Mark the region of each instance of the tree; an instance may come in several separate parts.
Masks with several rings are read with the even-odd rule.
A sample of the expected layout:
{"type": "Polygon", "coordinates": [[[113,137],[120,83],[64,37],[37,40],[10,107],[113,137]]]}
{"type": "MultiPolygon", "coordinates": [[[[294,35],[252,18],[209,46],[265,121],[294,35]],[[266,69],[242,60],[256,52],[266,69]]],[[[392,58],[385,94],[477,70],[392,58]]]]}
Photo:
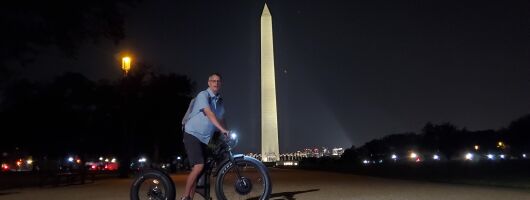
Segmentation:
{"type": "Polygon", "coordinates": [[[92,155],[115,154],[125,139],[130,138],[135,147],[133,154],[141,152],[154,157],[158,154],[162,159],[172,155],[183,155],[184,149],[179,143],[182,139],[180,133],[180,121],[185,112],[191,97],[193,84],[188,77],[175,74],[158,74],[145,70],[142,74],[131,74],[131,81],[137,81],[127,85],[132,87],[128,95],[131,105],[127,113],[129,114],[131,134],[123,138],[122,127],[124,108],[121,101],[122,95],[119,82],[102,81],[96,82],[90,80],[80,74],[72,73],[67,73],[57,77],[49,83],[21,80],[10,83],[6,89],[6,99],[0,105],[4,109],[0,110],[0,118],[4,122],[0,132],[10,135],[15,140],[0,140],[0,150],[8,151],[17,147],[28,150],[32,155],[51,155],[52,157],[63,156],[68,153],[84,153],[92,155]]]}
{"type": "Polygon", "coordinates": [[[42,1],[20,0],[4,2],[0,9],[0,25],[3,29],[3,35],[0,39],[0,80],[6,80],[10,75],[9,65],[16,63],[23,65],[33,60],[36,55],[43,51],[47,51],[51,47],[56,47],[67,56],[72,58],[76,56],[79,45],[87,41],[97,42],[105,38],[117,43],[125,37],[124,28],[124,15],[121,9],[127,5],[132,6],[136,0],[112,0],[100,1],[82,0],[74,1],[60,0],[42,1]]]}
{"type": "Polygon", "coordinates": [[[511,122],[509,126],[504,130],[502,130],[503,134],[505,134],[507,138],[507,142],[515,151],[522,152],[526,152],[530,151],[530,114],[523,116],[511,122]]]}
{"type": "Polygon", "coordinates": [[[423,144],[427,147],[431,147],[435,151],[439,151],[449,157],[453,156],[453,155],[457,154],[458,148],[462,143],[461,136],[462,136],[455,125],[449,123],[445,123],[440,125],[434,125],[429,122],[422,130],[423,144]]]}
{"type": "Polygon", "coordinates": [[[358,161],[359,159],[359,154],[355,146],[353,144],[350,148],[346,149],[342,155],[341,154],[340,160],[341,162],[348,163],[354,163],[358,161]]]}

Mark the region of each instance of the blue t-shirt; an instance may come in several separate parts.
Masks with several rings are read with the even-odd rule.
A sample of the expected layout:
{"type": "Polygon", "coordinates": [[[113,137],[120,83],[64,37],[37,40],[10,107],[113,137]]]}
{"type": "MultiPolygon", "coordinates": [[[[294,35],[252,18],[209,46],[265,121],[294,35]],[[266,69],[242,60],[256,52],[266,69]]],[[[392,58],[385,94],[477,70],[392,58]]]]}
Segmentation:
{"type": "Polygon", "coordinates": [[[190,119],[186,122],[185,127],[185,132],[190,134],[196,137],[203,143],[208,144],[209,141],[213,134],[217,129],[213,123],[209,120],[203,110],[205,108],[210,108],[217,118],[219,120],[223,119],[225,110],[223,104],[220,94],[215,95],[209,88],[205,90],[200,92],[195,99],[194,104],[190,113],[190,119]]]}

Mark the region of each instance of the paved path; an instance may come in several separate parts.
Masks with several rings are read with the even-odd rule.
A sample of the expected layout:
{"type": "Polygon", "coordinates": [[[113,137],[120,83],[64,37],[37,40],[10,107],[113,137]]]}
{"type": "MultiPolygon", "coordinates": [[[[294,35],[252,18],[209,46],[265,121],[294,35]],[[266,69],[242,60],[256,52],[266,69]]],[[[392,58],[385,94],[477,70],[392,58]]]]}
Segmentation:
{"type": "MultiPolygon", "coordinates": [[[[496,200],[500,199],[507,200],[517,200],[530,199],[530,190],[491,187],[487,186],[481,186],[459,185],[413,181],[387,179],[317,171],[289,170],[273,169],[271,173],[274,185],[271,199],[278,200],[320,200],[324,199],[337,200],[343,199],[354,200],[450,200],[496,200]]],[[[128,193],[132,179],[108,179],[98,180],[92,184],[68,186],[52,188],[32,188],[5,190],[0,191],[0,200],[55,200],[62,199],[99,200],[128,199],[128,193]]],[[[177,193],[181,193],[185,177],[184,173],[172,176],[177,185],[177,193]]],[[[198,197],[194,199],[202,199],[198,197]]]]}

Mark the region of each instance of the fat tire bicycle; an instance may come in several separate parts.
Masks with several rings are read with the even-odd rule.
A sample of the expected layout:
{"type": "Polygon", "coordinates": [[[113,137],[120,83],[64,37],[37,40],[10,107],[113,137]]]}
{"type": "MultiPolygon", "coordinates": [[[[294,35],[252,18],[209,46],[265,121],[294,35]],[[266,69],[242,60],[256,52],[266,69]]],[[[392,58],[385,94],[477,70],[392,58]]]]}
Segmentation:
{"type": "MultiPolygon", "coordinates": [[[[210,179],[215,177],[215,192],[217,199],[221,200],[236,199],[246,199],[265,200],[269,199],[272,189],[272,183],[266,166],[261,162],[254,158],[240,154],[232,155],[232,150],[237,144],[237,136],[233,133],[228,137],[224,137],[224,139],[218,139],[214,148],[210,148],[203,171],[199,177],[195,191],[205,199],[211,200],[210,189],[210,179]]],[[[163,170],[157,169],[147,169],[139,173],[135,178],[131,186],[130,195],[130,200],[141,200],[145,199],[154,200],[174,200],[176,197],[176,192],[175,185],[168,173],[163,170]]]]}

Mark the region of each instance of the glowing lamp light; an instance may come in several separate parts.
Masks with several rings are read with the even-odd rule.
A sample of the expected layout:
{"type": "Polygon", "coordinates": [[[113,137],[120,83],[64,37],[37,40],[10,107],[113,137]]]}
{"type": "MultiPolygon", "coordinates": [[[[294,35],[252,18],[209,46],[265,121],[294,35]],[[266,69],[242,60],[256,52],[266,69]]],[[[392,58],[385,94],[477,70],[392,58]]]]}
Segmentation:
{"type": "Polygon", "coordinates": [[[131,58],[129,57],[123,57],[122,60],[122,70],[124,71],[125,75],[127,75],[129,70],[130,70],[131,66],[131,58]]]}
{"type": "Polygon", "coordinates": [[[522,154],[522,157],[525,158],[526,158],[526,154],[522,154]]]}
{"type": "Polygon", "coordinates": [[[68,160],[68,162],[73,162],[74,160],[74,158],[73,157],[69,157],[68,160]]]}
{"type": "Polygon", "coordinates": [[[503,149],[504,149],[506,144],[505,144],[501,141],[500,140],[497,144],[497,147],[503,149]]]}
{"type": "Polygon", "coordinates": [[[479,150],[479,145],[475,145],[474,148],[475,150],[479,150]]]}
{"type": "Polygon", "coordinates": [[[433,155],[433,159],[435,160],[439,160],[440,159],[438,155],[434,154],[436,155],[433,155]]]}
{"type": "Polygon", "coordinates": [[[33,160],[31,159],[29,159],[25,162],[29,165],[31,165],[33,162],[33,160]]]}
{"type": "Polygon", "coordinates": [[[465,156],[465,159],[468,160],[472,160],[473,158],[473,154],[469,153],[468,152],[465,156]]]}
{"type": "Polygon", "coordinates": [[[111,162],[114,163],[116,163],[116,158],[112,158],[111,162]]]}
{"type": "Polygon", "coordinates": [[[391,157],[392,159],[396,160],[397,159],[397,155],[396,154],[392,154],[391,157]]]}
{"type": "Polygon", "coordinates": [[[487,157],[488,159],[493,160],[494,159],[494,155],[492,154],[488,154],[487,157]]]}
{"type": "Polygon", "coordinates": [[[503,154],[501,154],[500,157],[501,159],[505,159],[505,155],[503,154]]]}
{"type": "Polygon", "coordinates": [[[410,158],[414,159],[418,157],[416,153],[414,153],[414,152],[410,154],[410,158]]]}
{"type": "Polygon", "coordinates": [[[109,162],[109,159],[107,158],[106,157],[104,161],[106,162],[109,162]]]}
{"type": "Polygon", "coordinates": [[[99,160],[102,161],[103,161],[103,157],[99,157],[99,160]]]}

